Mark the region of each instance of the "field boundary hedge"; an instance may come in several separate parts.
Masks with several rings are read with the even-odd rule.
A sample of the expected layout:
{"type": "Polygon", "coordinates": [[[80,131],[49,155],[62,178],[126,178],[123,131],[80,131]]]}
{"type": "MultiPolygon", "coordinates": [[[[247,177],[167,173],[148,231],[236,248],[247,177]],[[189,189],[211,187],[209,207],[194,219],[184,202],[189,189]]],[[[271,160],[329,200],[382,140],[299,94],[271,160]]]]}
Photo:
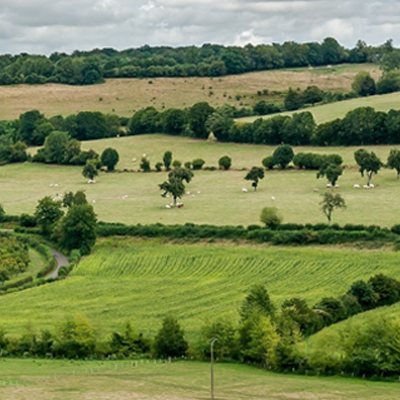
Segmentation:
{"type": "Polygon", "coordinates": [[[264,228],[257,225],[251,225],[247,227],[239,226],[227,226],[197,225],[189,223],[182,225],[165,225],[161,224],[141,225],[133,225],[129,226],[122,224],[100,222],[97,227],[97,237],[122,236],[128,236],[152,238],[159,237],[192,241],[196,240],[211,239],[248,240],[260,243],[269,243],[276,245],[339,244],[361,242],[371,242],[375,241],[391,243],[398,241],[399,226],[395,225],[392,229],[375,226],[354,225],[348,224],[342,227],[336,224],[330,226],[326,224],[284,224],[275,229],[264,228]]]}

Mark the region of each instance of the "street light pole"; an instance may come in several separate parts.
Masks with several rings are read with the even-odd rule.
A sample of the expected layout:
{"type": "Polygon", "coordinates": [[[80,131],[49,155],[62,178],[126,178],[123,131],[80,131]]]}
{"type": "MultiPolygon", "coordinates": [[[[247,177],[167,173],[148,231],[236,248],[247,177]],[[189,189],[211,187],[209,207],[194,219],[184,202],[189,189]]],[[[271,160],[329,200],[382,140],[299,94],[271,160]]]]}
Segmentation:
{"type": "Polygon", "coordinates": [[[210,345],[211,357],[211,400],[214,400],[214,343],[218,340],[217,338],[213,338],[210,345]]]}

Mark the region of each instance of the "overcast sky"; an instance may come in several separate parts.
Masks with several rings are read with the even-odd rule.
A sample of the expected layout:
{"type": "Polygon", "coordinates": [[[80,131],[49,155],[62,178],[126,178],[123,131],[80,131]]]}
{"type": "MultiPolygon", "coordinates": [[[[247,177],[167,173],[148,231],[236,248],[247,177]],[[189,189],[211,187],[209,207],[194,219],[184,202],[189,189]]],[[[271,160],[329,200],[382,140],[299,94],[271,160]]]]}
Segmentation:
{"type": "Polygon", "coordinates": [[[250,42],[254,44],[278,42],[292,40],[298,42],[319,41],[330,35],[347,47],[353,47],[359,38],[370,44],[380,44],[390,38],[394,40],[395,47],[399,44],[396,35],[400,35],[400,0],[372,1],[359,0],[343,1],[330,0],[276,1],[228,0],[43,0],[0,0],[0,54],[22,52],[48,54],[57,51],[71,52],[76,49],[87,50],[94,48],[112,47],[119,50],[132,47],[139,47],[145,44],[179,46],[208,43],[244,45],[250,42]]]}

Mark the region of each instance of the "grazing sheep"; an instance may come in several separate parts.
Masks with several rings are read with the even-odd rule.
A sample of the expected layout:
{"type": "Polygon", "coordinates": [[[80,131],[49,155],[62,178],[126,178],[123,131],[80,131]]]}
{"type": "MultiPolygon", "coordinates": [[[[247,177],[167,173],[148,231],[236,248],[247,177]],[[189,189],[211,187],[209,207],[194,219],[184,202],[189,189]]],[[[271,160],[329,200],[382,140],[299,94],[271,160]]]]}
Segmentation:
{"type": "Polygon", "coordinates": [[[132,160],[133,162],[137,161],[137,158],[135,156],[132,160]]]}
{"type": "Polygon", "coordinates": [[[361,187],[360,186],[359,184],[355,184],[354,183],[353,188],[357,189],[361,187]]]}
{"type": "Polygon", "coordinates": [[[337,184],[333,187],[337,188],[340,188],[340,185],[337,184]]]}
{"type": "Polygon", "coordinates": [[[275,201],[275,197],[273,196],[271,196],[271,200],[274,201],[275,201]]]}
{"type": "Polygon", "coordinates": [[[363,188],[366,189],[370,189],[370,186],[368,185],[363,185],[363,188]]]}
{"type": "Polygon", "coordinates": [[[96,203],[96,200],[92,200],[92,203],[96,203]]]}
{"type": "Polygon", "coordinates": [[[370,188],[375,188],[374,184],[371,183],[369,184],[370,188]]]}
{"type": "Polygon", "coordinates": [[[327,183],[326,186],[328,188],[332,188],[332,185],[329,183],[327,183]]]}
{"type": "Polygon", "coordinates": [[[313,192],[319,192],[319,191],[316,187],[315,189],[314,187],[313,192]]]}
{"type": "Polygon", "coordinates": [[[94,180],[89,179],[87,183],[90,184],[94,184],[97,182],[94,180]]]}
{"type": "Polygon", "coordinates": [[[127,199],[128,197],[128,195],[124,195],[123,194],[122,199],[127,199]]]}
{"type": "Polygon", "coordinates": [[[242,188],[242,192],[248,193],[247,192],[249,191],[245,188],[242,188]]]}
{"type": "Polygon", "coordinates": [[[187,191],[186,194],[189,195],[190,195],[190,191],[187,191]]]}
{"type": "Polygon", "coordinates": [[[202,192],[198,191],[197,190],[197,194],[200,194],[202,192]]]}
{"type": "Polygon", "coordinates": [[[172,207],[170,205],[166,205],[165,207],[166,209],[170,209],[172,207]]]}

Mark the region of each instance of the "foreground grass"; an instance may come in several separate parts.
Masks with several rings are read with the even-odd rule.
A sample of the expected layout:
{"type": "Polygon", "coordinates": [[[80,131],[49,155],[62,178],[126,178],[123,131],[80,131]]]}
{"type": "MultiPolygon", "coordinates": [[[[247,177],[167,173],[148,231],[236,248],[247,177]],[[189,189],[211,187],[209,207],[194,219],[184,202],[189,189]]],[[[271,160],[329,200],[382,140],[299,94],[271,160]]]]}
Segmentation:
{"type": "MultiPolygon", "coordinates": [[[[0,397],[10,400],[23,400],[35,398],[43,400],[65,400],[83,398],[87,400],[112,399],[117,400],[128,399],[189,400],[210,398],[210,371],[208,363],[189,362],[178,362],[170,364],[162,364],[144,363],[134,367],[128,362],[85,362],[17,360],[7,359],[0,362],[0,397]]],[[[301,376],[281,375],[241,365],[217,364],[215,368],[215,398],[222,400],[260,399],[283,400],[291,399],[306,400],[313,399],[336,400],[394,400],[398,398],[399,385],[394,383],[370,382],[356,379],[307,377],[301,376]]]]}
{"type": "MultiPolygon", "coordinates": [[[[317,124],[319,124],[331,121],[337,118],[343,118],[348,112],[360,107],[371,107],[379,111],[387,112],[392,109],[396,110],[400,110],[400,92],[383,95],[379,95],[354,99],[312,107],[292,112],[284,112],[279,115],[292,115],[304,111],[308,111],[312,113],[317,124]]],[[[246,117],[244,118],[237,119],[238,122],[252,122],[260,117],[246,117]]],[[[270,118],[278,114],[276,114],[269,116],[265,116],[262,118],[270,118]]]]}
{"type": "Polygon", "coordinates": [[[376,79],[382,74],[377,65],[369,64],[343,64],[333,68],[321,67],[311,69],[307,68],[256,72],[252,73],[214,78],[162,78],[140,79],[110,79],[103,84],[88,86],[72,86],[55,84],[35,85],[0,86],[0,120],[16,119],[21,113],[34,109],[38,109],[48,117],[61,114],[65,116],[82,111],[99,111],[129,117],[137,110],[149,106],[154,106],[160,110],[173,107],[185,108],[201,101],[207,101],[213,106],[219,106],[226,103],[241,107],[251,107],[256,101],[263,99],[272,100],[276,98],[281,102],[282,93],[273,94],[274,91],[287,91],[289,87],[305,89],[308,85],[316,85],[327,91],[349,91],[355,75],[362,70],[368,71],[376,79]],[[256,92],[266,90],[270,91],[268,96],[258,96],[256,92]]]}
{"type": "Polygon", "coordinates": [[[273,248],[259,246],[217,245],[203,243],[190,245],[164,244],[160,241],[141,241],[130,239],[107,239],[96,246],[92,255],[84,259],[66,280],[1,297],[0,306],[0,326],[10,333],[22,333],[28,323],[37,329],[47,328],[51,330],[66,315],[86,315],[96,327],[101,338],[106,338],[112,330],[119,330],[126,321],[130,320],[136,329],[152,335],[157,331],[164,316],[169,313],[178,316],[192,340],[206,322],[224,317],[234,320],[238,318],[237,310],[252,284],[261,283],[266,285],[274,302],[278,304],[291,297],[303,297],[313,304],[325,296],[336,296],[347,291],[351,283],[359,279],[365,279],[380,272],[399,279],[398,254],[386,251],[365,251],[316,248],[273,248]]]}
{"type": "MultiPolygon", "coordinates": [[[[175,159],[185,162],[199,157],[205,159],[207,166],[216,166],[219,158],[226,154],[233,158],[233,171],[197,171],[193,180],[187,187],[188,194],[181,199],[185,205],[183,209],[167,210],[164,205],[171,203],[171,199],[161,198],[158,185],[166,179],[166,173],[101,173],[96,185],[88,185],[82,175],[82,167],[53,166],[27,163],[0,167],[0,185],[2,189],[0,200],[7,212],[12,214],[33,213],[39,199],[47,195],[54,197],[68,191],[85,190],[100,220],[130,224],[143,223],[183,224],[187,222],[223,225],[246,225],[259,223],[259,217],[262,207],[276,206],[283,216],[285,222],[308,223],[326,222],[326,218],[319,209],[322,194],[326,189],[326,179],[316,179],[316,171],[267,171],[265,179],[261,181],[257,192],[253,191],[249,182],[244,180],[245,172],[243,168],[249,169],[254,165],[261,165],[261,160],[272,153],[275,147],[207,142],[187,138],[158,135],[145,135],[132,137],[118,138],[83,143],[83,149],[93,148],[100,153],[107,147],[114,147],[120,154],[118,169],[138,170],[141,154],[146,153],[152,165],[161,160],[165,150],[171,150],[175,159]],[[58,183],[58,187],[49,187],[53,183],[58,183]],[[243,193],[241,188],[247,188],[249,192],[243,193]]],[[[400,213],[400,186],[394,171],[383,169],[373,179],[376,190],[353,189],[355,182],[362,186],[367,180],[361,177],[355,165],[353,153],[357,147],[341,147],[314,148],[297,147],[294,152],[339,153],[350,168],[345,170],[339,181],[341,188],[336,191],[345,198],[347,210],[334,213],[334,221],[341,224],[350,223],[375,224],[383,226],[391,226],[400,221],[396,218],[400,213]]],[[[391,147],[387,146],[368,147],[385,161],[391,147]]]]}

